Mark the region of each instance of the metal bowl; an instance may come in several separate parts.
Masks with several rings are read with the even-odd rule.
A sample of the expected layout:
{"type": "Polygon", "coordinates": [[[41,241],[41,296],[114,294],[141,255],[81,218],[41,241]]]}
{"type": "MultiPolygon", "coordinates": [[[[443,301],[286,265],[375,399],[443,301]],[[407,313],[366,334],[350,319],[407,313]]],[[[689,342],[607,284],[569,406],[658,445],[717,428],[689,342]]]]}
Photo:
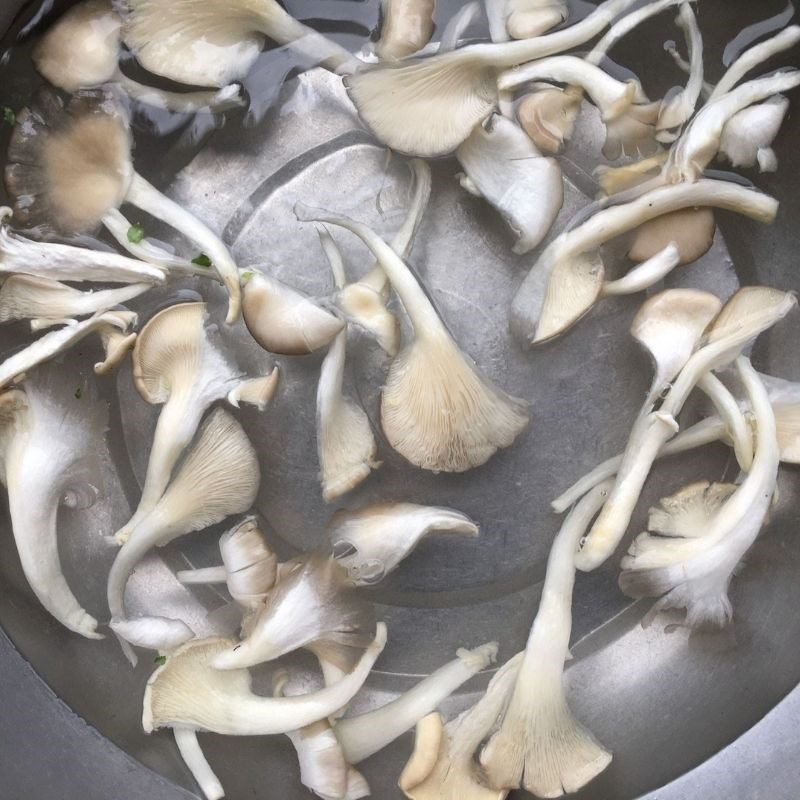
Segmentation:
{"type": "MultiPolygon", "coordinates": [[[[626,332],[642,296],[607,301],[564,338],[539,350],[523,352],[507,331],[510,296],[536,256],[512,257],[509,234],[488,207],[458,188],[454,160],[435,161],[432,201],[410,259],[456,338],[487,374],[506,390],[534,401],[532,424],[513,447],[466,475],[434,475],[410,468],[378,435],[384,466],[333,509],[322,502],[318,485],[314,425],[315,383],[320,357],[281,359],[282,387],[268,412],[237,412],[260,454],[263,484],[255,508],[275,549],[283,559],[325,542],[325,522],[336,507],[392,499],[454,506],[481,522],[480,539],[427,541],[372,596],[389,627],[389,645],[353,710],[380,706],[452,657],[457,648],[498,639],[502,661],[523,646],[537,603],[547,552],[561,520],[549,511],[549,500],[594,464],[621,449],[650,376],[648,363],[626,332]]],[[[732,586],[736,626],[723,634],[692,637],[638,625],[646,607],[619,594],[614,562],[576,581],[572,659],[566,673],[573,710],[616,756],[608,770],[577,796],[607,800],[797,796],[800,791],[800,744],[789,726],[798,709],[800,619],[793,612],[800,601],[800,546],[794,530],[798,497],[795,469],[781,470],[779,505],[732,586]]],[[[332,288],[313,226],[298,224],[290,211],[297,199],[342,211],[390,234],[400,223],[410,188],[408,170],[363,132],[337,78],[316,69],[289,80],[275,101],[276,83],[265,76],[292,66],[285,55],[266,53],[249,85],[260,113],[232,115],[221,129],[211,118],[186,121],[136,114],[137,166],[224,235],[241,265],[256,264],[314,295],[332,288]],[[152,128],[172,129],[156,148],[152,128]]],[[[0,798],[188,798],[196,788],[167,732],[146,736],[140,726],[142,689],[153,667],[146,655],[132,671],[112,637],[93,643],[68,633],[42,611],[22,577],[10,531],[0,538],[0,666],[4,679],[0,687],[0,798]]],[[[137,497],[157,412],[134,392],[129,366],[98,384],[111,409],[101,497],[89,511],[63,510],[58,525],[65,571],[80,600],[103,617],[106,573],[114,554],[101,539],[125,521],[137,497]]],[[[798,140],[798,116],[793,107],[778,143],[779,172],[752,178],[782,202],[777,222],[770,228],[721,212],[715,247],[701,261],[668,277],[667,285],[703,287],[726,297],[740,285],[759,283],[800,290],[795,254],[800,252],[800,200],[791,183],[800,162],[790,145],[798,140]]],[[[129,584],[130,606],[179,614],[201,633],[224,624],[226,596],[213,590],[189,591],[174,579],[176,569],[216,563],[219,527],[177,541],[145,560],[129,584]]],[[[305,798],[292,747],[284,737],[238,738],[204,735],[201,743],[230,797],[305,798]]],[[[782,0],[753,5],[742,0],[702,0],[699,6],[709,80],[718,78],[723,45],[743,26],[781,10],[782,0]]],[[[720,446],[658,464],[630,531],[640,530],[648,505],[693,479],[719,479],[734,470],[728,450],[720,446]]],[[[681,80],[659,43],[675,33],[661,16],[613,52],[614,58],[637,73],[653,96],[681,80]]],[[[598,159],[600,122],[589,108],[562,162],[568,196],[556,230],[595,192],[591,171],[598,159]]],[[[204,296],[243,369],[264,370],[275,360],[257,347],[241,324],[225,329],[223,294],[212,285],[189,279],[178,287],[182,297],[204,296]]],[[[760,340],[753,355],[758,369],[800,380],[799,320],[791,318],[760,340]]],[[[373,420],[386,363],[372,343],[352,332],[349,345],[350,382],[373,420]]],[[[362,765],[376,798],[400,798],[395,782],[410,749],[411,734],[362,765]]],[[[13,48],[0,90],[0,105],[22,106],[38,81],[26,65],[28,43],[13,48]]],[[[377,18],[376,3],[341,2],[338,14],[355,21],[341,39],[355,48],[361,31],[377,18]]],[[[369,267],[369,256],[353,239],[336,232],[352,276],[369,267]]],[[[450,715],[474,701],[490,677],[485,673],[444,705],[450,715]]],[[[133,306],[145,318],[175,297],[175,289],[152,291],[133,306]]],[[[68,355],[69,366],[86,371],[97,358],[88,342],[68,355]]],[[[19,1],[0,8],[0,30],[19,31],[31,8],[11,23],[19,1]]],[[[288,8],[305,19],[331,12],[324,3],[297,1],[288,8]]],[[[312,660],[301,656],[287,660],[309,684],[314,680],[312,660]]],[[[4,331],[3,352],[20,345],[26,333],[21,325],[4,331]]],[[[444,20],[460,3],[440,1],[439,16],[444,20]]],[[[269,670],[262,668],[255,678],[266,689],[269,670]]]]}

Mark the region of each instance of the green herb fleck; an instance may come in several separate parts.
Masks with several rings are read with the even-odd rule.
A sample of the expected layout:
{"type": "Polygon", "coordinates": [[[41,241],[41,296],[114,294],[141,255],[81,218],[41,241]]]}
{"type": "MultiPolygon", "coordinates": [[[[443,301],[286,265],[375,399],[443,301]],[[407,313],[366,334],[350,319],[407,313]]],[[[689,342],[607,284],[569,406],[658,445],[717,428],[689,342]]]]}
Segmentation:
{"type": "Polygon", "coordinates": [[[131,225],[127,233],[127,238],[129,242],[136,244],[140,243],[144,239],[145,233],[144,226],[138,223],[137,224],[131,225]]]}
{"type": "Polygon", "coordinates": [[[202,267],[209,268],[212,266],[212,261],[205,253],[201,253],[190,262],[194,264],[202,267]]]}
{"type": "Polygon", "coordinates": [[[81,399],[83,392],[82,387],[79,387],[75,390],[74,395],[76,399],[81,399]]]}
{"type": "Polygon", "coordinates": [[[3,118],[4,122],[13,127],[16,121],[16,115],[13,109],[8,106],[4,106],[2,109],[3,118]]]}
{"type": "Polygon", "coordinates": [[[154,663],[160,666],[162,666],[166,663],[166,659],[167,660],[165,655],[159,655],[154,658],[154,663]]]}
{"type": "Polygon", "coordinates": [[[254,276],[255,272],[248,270],[241,272],[240,277],[240,283],[245,286],[254,276]]]}

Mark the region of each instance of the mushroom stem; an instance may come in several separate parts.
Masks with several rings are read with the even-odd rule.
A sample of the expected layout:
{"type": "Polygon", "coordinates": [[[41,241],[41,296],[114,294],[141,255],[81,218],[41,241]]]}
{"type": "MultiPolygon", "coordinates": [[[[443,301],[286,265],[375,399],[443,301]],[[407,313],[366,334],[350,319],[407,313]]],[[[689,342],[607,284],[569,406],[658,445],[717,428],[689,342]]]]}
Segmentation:
{"type": "Polygon", "coordinates": [[[740,468],[745,472],[749,471],[752,465],[754,452],[753,439],[748,423],[738,403],[726,386],[715,376],[709,372],[698,381],[697,387],[707,395],[712,402],[719,416],[725,424],[728,433],[733,443],[735,455],[740,468]]]}
{"type": "Polygon", "coordinates": [[[118,69],[113,78],[113,82],[117,83],[129,97],[144,104],[178,113],[193,113],[204,110],[213,113],[219,113],[234,108],[242,107],[245,103],[239,84],[232,84],[218,90],[183,92],[172,92],[144,85],[133,80],[118,69]]]}
{"type": "Polygon", "coordinates": [[[225,792],[223,787],[207,761],[198,742],[196,731],[187,728],[175,727],[173,733],[176,743],[182,758],[207,800],[219,800],[224,797],[225,792]]]}
{"type": "Polygon", "coordinates": [[[601,292],[601,296],[613,296],[634,294],[648,289],[669,274],[680,262],[680,254],[677,246],[673,241],[663,250],[630,271],[620,279],[604,283],[601,292]]]}
{"type": "Polygon", "coordinates": [[[227,289],[230,297],[226,322],[231,325],[238,318],[241,307],[241,291],[238,268],[227,248],[218,236],[198,219],[156,189],[142,177],[134,173],[126,197],[127,201],[175,228],[192,241],[208,256],[227,289]]]}
{"type": "Polygon", "coordinates": [[[227,582],[227,572],[225,566],[220,566],[177,571],[176,577],[180,583],[187,585],[196,584],[221,584],[227,582]]]}

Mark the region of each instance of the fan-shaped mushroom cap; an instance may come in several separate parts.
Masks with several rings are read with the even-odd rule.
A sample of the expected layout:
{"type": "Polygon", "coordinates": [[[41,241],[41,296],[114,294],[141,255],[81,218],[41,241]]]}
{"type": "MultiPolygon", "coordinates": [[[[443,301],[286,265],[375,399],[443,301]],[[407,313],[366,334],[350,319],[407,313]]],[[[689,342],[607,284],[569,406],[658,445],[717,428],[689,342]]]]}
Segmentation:
{"type": "Polygon", "coordinates": [[[553,87],[542,89],[524,97],[517,108],[517,116],[520,124],[536,145],[543,153],[556,154],[562,150],[566,142],[570,139],[581,107],[583,92],[579,87],[568,86],[564,89],[553,87]]]}
{"type": "Polygon", "coordinates": [[[54,90],[45,87],[37,93],[28,107],[19,113],[9,147],[5,175],[6,187],[14,199],[14,217],[23,225],[52,229],[62,235],[90,232],[97,228],[106,212],[122,204],[132,179],[131,140],[126,115],[112,93],[106,91],[84,92],[73,97],[66,106],[54,90]]]}
{"type": "Polygon", "coordinates": [[[713,208],[705,207],[683,209],[662,215],[641,225],[636,231],[627,256],[635,262],[644,262],[659,252],[671,242],[676,243],[680,257],[680,264],[688,264],[697,260],[709,250],[713,242],[716,226],[713,208]]]}

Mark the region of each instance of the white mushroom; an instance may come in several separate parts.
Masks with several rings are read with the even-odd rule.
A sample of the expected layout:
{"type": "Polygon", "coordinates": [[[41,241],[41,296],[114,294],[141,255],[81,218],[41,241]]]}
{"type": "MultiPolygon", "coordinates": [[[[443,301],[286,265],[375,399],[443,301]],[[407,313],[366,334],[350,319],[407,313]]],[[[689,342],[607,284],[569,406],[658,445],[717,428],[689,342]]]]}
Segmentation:
{"type": "Polygon", "coordinates": [[[381,0],[381,9],[382,21],[379,40],[375,45],[375,51],[381,60],[395,60],[404,58],[420,50],[430,39],[434,29],[433,15],[436,7],[436,0],[381,0]]]}

